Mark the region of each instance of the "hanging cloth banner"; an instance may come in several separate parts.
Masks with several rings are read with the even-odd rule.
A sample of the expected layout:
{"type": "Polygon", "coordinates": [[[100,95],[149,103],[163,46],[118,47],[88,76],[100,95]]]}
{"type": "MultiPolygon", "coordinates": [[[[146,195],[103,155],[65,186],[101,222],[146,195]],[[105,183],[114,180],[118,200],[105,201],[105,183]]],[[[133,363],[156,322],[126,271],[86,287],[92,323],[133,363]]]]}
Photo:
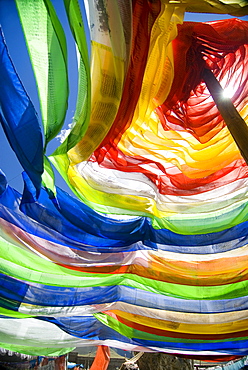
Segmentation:
{"type": "Polygon", "coordinates": [[[107,370],[110,360],[110,350],[108,346],[98,346],[98,347],[95,358],[92,365],[91,364],[90,370],[107,370]]]}
{"type": "Polygon", "coordinates": [[[41,177],[43,170],[43,146],[41,129],[35,109],[20,80],[9,56],[2,32],[0,31],[0,78],[1,82],[0,97],[0,120],[8,140],[18,159],[32,181],[36,189],[36,196],[38,196],[41,184],[41,177]]]}
{"type": "Polygon", "coordinates": [[[16,0],[16,3],[24,33],[29,53],[37,84],[45,135],[45,148],[50,140],[54,138],[62,127],[67,109],[68,91],[67,58],[67,54],[66,41],[63,29],[60,23],[50,0],[39,0],[32,2],[24,0],[16,0]]]}

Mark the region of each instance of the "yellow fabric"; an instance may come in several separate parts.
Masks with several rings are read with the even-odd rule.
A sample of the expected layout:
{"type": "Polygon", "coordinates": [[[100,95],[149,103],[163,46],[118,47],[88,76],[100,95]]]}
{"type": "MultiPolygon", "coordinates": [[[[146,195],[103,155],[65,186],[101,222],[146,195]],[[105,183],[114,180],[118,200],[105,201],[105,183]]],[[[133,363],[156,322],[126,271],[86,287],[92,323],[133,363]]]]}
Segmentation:
{"type": "Polygon", "coordinates": [[[153,116],[148,122],[140,127],[136,121],[124,134],[119,144],[119,148],[127,155],[133,156],[142,155],[142,157],[148,159],[152,157],[158,162],[165,166],[171,163],[175,165],[189,178],[201,178],[210,175],[231,163],[235,160],[241,158],[240,153],[229,132],[226,126],[210,140],[206,143],[200,143],[196,138],[186,131],[164,131],[158,119],[153,116]],[[155,135],[157,131],[160,135],[155,135]],[[211,161],[211,166],[208,165],[211,161]]]}
{"type": "MultiPolygon", "coordinates": [[[[177,35],[177,24],[181,24],[183,21],[183,8],[166,4],[162,4],[161,12],[154,24],[151,35],[148,59],[144,76],[140,95],[130,129],[128,131],[136,131],[141,130],[141,133],[144,132],[143,126],[145,122],[150,122],[154,109],[164,102],[169,93],[174,76],[173,55],[171,42],[177,35]]],[[[125,140],[126,135],[125,134],[122,140],[125,140]]]]}
{"type": "Polygon", "coordinates": [[[91,57],[91,112],[88,130],[80,142],[68,152],[69,158],[72,164],[78,163],[87,159],[102,141],[108,132],[115,118],[120,103],[125,75],[126,64],[129,53],[126,49],[125,36],[122,21],[120,15],[119,5],[117,0],[113,0],[103,5],[101,10],[95,7],[89,1],[90,20],[93,27],[91,34],[91,42],[92,46],[91,57]]]}
{"type": "MultiPolygon", "coordinates": [[[[248,14],[248,9],[247,2],[243,0],[206,0],[184,0],[184,3],[186,3],[186,11],[189,12],[210,13],[229,14],[235,16],[244,16],[248,14]]],[[[182,2],[179,0],[170,0],[171,4],[172,3],[182,2]]]]}
{"type": "Polygon", "coordinates": [[[114,56],[113,51],[108,47],[92,41],[92,57],[91,80],[92,85],[91,114],[88,130],[82,140],[73,148],[68,153],[72,165],[78,163],[87,159],[101,142],[106,135],[112,124],[118,109],[121,97],[122,87],[124,79],[124,60],[114,56]]]}
{"type": "MultiPolygon", "coordinates": [[[[118,302],[114,304],[118,307],[113,307],[111,311],[116,310],[123,312],[139,315],[149,318],[153,318],[175,322],[182,323],[191,324],[191,323],[203,325],[214,324],[219,324],[242,320],[247,318],[247,310],[219,313],[203,314],[183,312],[169,311],[165,310],[148,308],[146,307],[128,304],[124,302],[118,302]]],[[[103,307],[101,311],[107,310],[103,307]]],[[[99,313],[100,311],[100,304],[99,306],[99,313]]]]}
{"type": "Polygon", "coordinates": [[[210,323],[202,325],[200,324],[189,324],[163,320],[151,318],[138,315],[134,315],[129,313],[117,310],[112,311],[115,315],[136,323],[139,324],[158,329],[192,334],[208,334],[213,335],[217,333],[219,334],[232,333],[239,331],[243,331],[248,329],[248,319],[218,324],[210,324],[210,323]]]}

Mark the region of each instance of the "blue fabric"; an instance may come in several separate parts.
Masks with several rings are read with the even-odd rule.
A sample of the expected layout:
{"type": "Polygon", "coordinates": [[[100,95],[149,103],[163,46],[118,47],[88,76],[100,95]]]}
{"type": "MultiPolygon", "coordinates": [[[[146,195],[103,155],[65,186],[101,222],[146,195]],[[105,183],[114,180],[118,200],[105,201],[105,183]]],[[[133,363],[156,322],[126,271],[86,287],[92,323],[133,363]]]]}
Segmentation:
{"type": "Polygon", "coordinates": [[[6,190],[7,184],[7,180],[4,174],[1,170],[0,168],[0,197],[2,193],[6,190]]]}
{"type": "Polygon", "coordinates": [[[17,311],[21,302],[33,305],[44,306],[59,307],[101,304],[121,301],[133,305],[160,309],[164,310],[181,312],[202,313],[208,314],[211,313],[232,312],[242,310],[248,310],[248,300],[247,296],[232,299],[220,300],[186,300],[178,298],[166,296],[124,286],[106,286],[79,288],[51,286],[40,284],[30,284],[0,273],[0,298],[1,306],[10,309],[17,311]]]}
{"type": "Polygon", "coordinates": [[[73,316],[71,317],[61,317],[56,319],[49,317],[43,318],[39,318],[39,319],[53,323],[69,334],[70,334],[79,338],[94,340],[103,340],[110,339],[120,341],[126,343],[135,344],[134,340],[133,340],[122,335],[105,325],[99,321],[93,316],[73,316]]]}
{"type": "Polygon", "coordinates": [[[29,287],[28,284],[24,283],[23,282],[6,275],[2,274],[0,274],[0,297],[1,307],[7,308],[10,309],[17,311],[20,303],[23,302],[23,298],[24,298],[29,287]]]}
{"type": "Polygon", "coordinates": [[[220,342],[215,343],[211,341],[208,343],[175,343],[167,342],[135,339],[136,344],[146,347],[157,347],[162,349],[164,348],[176,350],[181,351],[179,350],[206,351],[212,351],[222,352],[225,356],[227,352],[229,355],[242,356],[248,355],[248,340],[247,340],[220,342]]]}
{"type": "Polygon", "coordinates": [[[38,195],[41,184],[41,177],[43,170],[43,149],[42,134],[36,111],[25,90],[16,72],[9,55],[6,47],[1,29],[0,30],[0,79],[1,83],[0,96],[0,121],[10,144],[22,166],[28,174],[36,189],[38,195]]]}
{"type": "MultiPolygon", "coordinates": [[[[76,249],[102,253],[123,252],[145,249],[170,251],[180,253],[191,253],[202,254],[223,252],[241,247],[248,243],[248,221],[221,232],[198,235],[180,235],[165,229],[158,230],[153,228],[149,219],[140,217],[125,221],[122,228],[122,221],[110,219],[109,217],[98,214],[57,187],[57,208],[45,190],[41,189],[39,199],[35,203],[33,192],[29,184],[25,181],[26,198],[30,200],[22,204],[20,211],[21,195],[11,187],[7,187],[0,196],[0,217],[30,233],[51,241],[76,249]]],[[[5,181],[2,174],[2,184],[5,181]]]]}

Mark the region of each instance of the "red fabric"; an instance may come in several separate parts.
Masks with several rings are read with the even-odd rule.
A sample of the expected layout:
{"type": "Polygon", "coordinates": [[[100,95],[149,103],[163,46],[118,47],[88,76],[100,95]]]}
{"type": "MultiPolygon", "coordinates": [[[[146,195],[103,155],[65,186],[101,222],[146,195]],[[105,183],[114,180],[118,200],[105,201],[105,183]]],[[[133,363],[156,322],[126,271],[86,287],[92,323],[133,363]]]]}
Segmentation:
{"type": "MultiPolygon", "coordinates": [[[[175,63],[175,76],[169,96],[163,104],[156,109],[165,130],[189,130],[200,142],[205,143],[220,131],[225,124],[202,79],[202,73],[206,65],[212,70],[220,82],[233,85],[235,89],[232,101],[239,111],[248,101],[248,22],[235,19],[205,23],[186,22],[179,26],[179,35],[173,42],[173,48],[175,63]]],[[[151,9],[145,1],[136,1],[134,5],[134,41],[131,60],[121,105],[112,129],[100,148],[91,156],[90,161],[96,161],[104,167],[126,172],[137,172],[145,174],[157,187],[161,194],[180,195],[189,195],[213,189],[228,183],[247,176],[246,163],[242,160],[235,161],[226,168],[211,175],[196,179],[189,178],[182,173],[188,166],[184,164],[181,172],[175,165],[165,169],[161,164],[145,158],[141,156],[131,157],[124,155],[116,146],[124,129],[130,124],[140,91],[142,78],[144,71],[149,42],[148,19],[151,15],[151,9]],[[164,175],[154,174],[153,169],[159,169],[164,175]],[[141,38],[146,41],[141,43],[141,48],[137,47],[141,38]],[[145,164],[150,166],[150,170],[142,168],[145,164]],[[206,184],[210,184],[203,189],[206,184]]],[[[152,12],[154,19],[157,15],[158,5],[155,1],[156,12],[152,12]]]]}
{"type": "Polygon", "coordinates": [[[216,366],[219,363],[224,362],[233,361],[241,359],[244,356],[229,356],[225,355],[221,356],[201,356],[197,355],[191,356],[186,355],[176,354],[177,357],[180,357],[190,359],[198,360],[208,362],[216,362],[216,366]]]}
{"type": "Polygon", "coordinates": [[[116,118],[108,134],[101,144],[101,146],[94,153],[100,163],[105,154],[110,150],[111,146],[115,146],[120,139],[122,134],[129,126],[131,122],[139,96],[141,88],[144,73],[146,65],[149,47],[151,29],[154,22],[160,12],[161,4],[159,0],[152,1],[144,0],[135,0],[133,3],[133,34],[129,68],[128,69],[121,102],[116,118]]]}
{"type": "Polygon", "coordinates": [[[247,82],[248,78],[248,66],[247,62],[248,54],[248,22],[237,19],[228,20],[205,23],[186,22],[178,26],[179,33],[177,37],[173,42],[173,47],[175,67],[175,75],[169,96],[161,107],[158,108],[159,115],[165,117],[162,121],[165,130],[170,129],[187,129],[192,132],[197,139],[201,142],[206,142],[214,136],[225,125],[219,112],[208,91],[202,77],[203,71],[206,66],[212,70],[219,82],[227,80],[228,85],[235,85],[235,82],[238,78],[238,86],[235,90],[232,100],[235,106],[240,110],[247,102],[248,86],[247,82]]]}
{"type": "MultiPolygon", "coordinates": [[[[197,194],[217,188],[239,179],[246,178],[248,174],[248,168],[243,158],[232,163],[228,166],[208,176],[199,178],[190,178],[185,175],[176,167],[172,165],[170,169],[166,169],[160,164],[154,162],[152,166],[150,161],[141,157],[140,158],[123,156],[123,154],[117,151],[118,157],[113,158],[111,150],[102,161],[101,166],[106,168],[119,170],[125,172],[137,172],[142,173],[147,176],[148,179],[154,183],[161,194],[176,195],[181,195],[181,196],[197,194]],[[153,168],[158,168],[163,172],[162,176],[152,172],[153,168]],[[149,170],[142,167],[145,164],[150,164],[151,166],[149,170]]],[[[92,155],[92,161],[94,158],[92,155]]]]}

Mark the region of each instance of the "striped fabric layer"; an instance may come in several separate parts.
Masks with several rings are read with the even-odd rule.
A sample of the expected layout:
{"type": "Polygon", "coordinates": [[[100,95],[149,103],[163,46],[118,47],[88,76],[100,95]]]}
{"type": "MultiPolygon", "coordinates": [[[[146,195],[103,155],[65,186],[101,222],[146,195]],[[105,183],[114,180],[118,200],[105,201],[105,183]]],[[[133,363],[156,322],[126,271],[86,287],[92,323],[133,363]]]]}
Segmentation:
{"type": "MultiPolygon", "coordinates": [[[[132,351],[162,352],[180,356],[215,359],[233,358],[248,355],[248,271],[248,169],[204,82],[203,72],[206,67],[212,71],[246,123],[248,119],[248,22],[237,19],[204,23],[183,22],[185,10],[196,5],[166,1],[130,0],[88,1],[66,0],[64,16],[68,19],[78,57],[78,83],[74,117],[63,141],[51,155],[46,151],[47,144],[62,128],[67,110],[68,89],[67,36],[60,21],[61,15],[49,0],[39,0],[35,3],[15,0],[38,88],[44,129],[44,151],[38,117],[14,68],[2,36],[0,73],[4,78],[4,88],[1,92],[1,121],[9,141],[25,171],[23,175],[24,190],[22,195],[8,184],[5,175],[0,172],[0,346],[9,350],[34,355],[56,356],[66,353],[76,346],[105,345],[132,351]],[[55,186],[51,163],[56,167],[78,199],[55,186]]],[[[222,6],[223,13],[235,13],[232,5],[222,6]]],[[[209,1],[202,1],[198,11],[208,9],[209,1]]]]}

